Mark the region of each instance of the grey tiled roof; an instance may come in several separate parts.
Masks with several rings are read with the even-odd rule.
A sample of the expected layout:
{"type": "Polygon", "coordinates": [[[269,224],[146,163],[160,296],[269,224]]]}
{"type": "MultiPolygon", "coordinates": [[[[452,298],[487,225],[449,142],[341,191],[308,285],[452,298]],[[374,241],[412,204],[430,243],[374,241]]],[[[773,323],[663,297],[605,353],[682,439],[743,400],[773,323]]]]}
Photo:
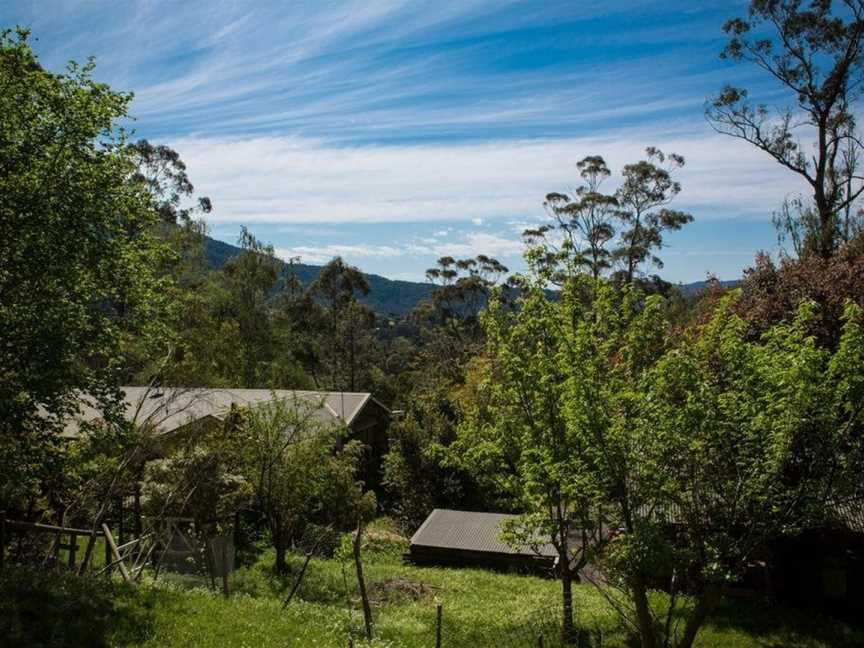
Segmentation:
{"type": "MultiPolygon", "coordinates": [[[[151,426],[159,433],[168,433],[195,421],[209,417],[221,420],[227,413],[232,405],[251,407],[278,399],[307,404],[315,410],[315,416],[322,421],[351,426],[366,404],[373,399],[370,393],[346,392],[327,392],[253,389],[193,388],[165,388],[159,389],[137,386],[126,386],[121,388],[124,396],[125,417],[130,421],[151,426]]],[[[101,418],[101,412],[90,399],[82,396],[79,414],[67,422],[64,431],[65,436],[76,437],[82,422],[90,422],[101,418]]]]}
{"type": "Polygon", "coordinates": [[[542,545],[536,553],[531,547],[514,548],[500,540],[503,522],[518,516],[507,514],[434,509],[411,539],[411,547],[417,546],[456,550],[519,555],[537,555],[553,557],[557,555],[552,545],[542,545]]]}

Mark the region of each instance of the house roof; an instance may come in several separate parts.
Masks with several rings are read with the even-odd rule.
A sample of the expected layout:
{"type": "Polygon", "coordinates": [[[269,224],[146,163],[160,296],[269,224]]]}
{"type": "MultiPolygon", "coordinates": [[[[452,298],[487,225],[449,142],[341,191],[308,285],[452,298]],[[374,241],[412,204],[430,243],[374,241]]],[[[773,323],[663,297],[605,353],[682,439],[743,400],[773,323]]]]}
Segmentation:
{"type": "Polygon", "coordinates": [[[509,545],[500,540],[502,525],[505,521],[518,518],[518,516],[498,513],[476,512],[441,509],[434,509],[411,539],[411,546],[513,555],[536,555],[552,557],[558,556],[555,550],[550,544],[540,546],[536,552],[529,546],[518,548],[509,545]]]}
{"type": "MultiPolygon", "coordinates": [[[[150,425],[159,433],[169,433],[193,422],[208,418],[222,420],[232,405],[250,407],[281,399],[305,403],[315,410],[314,414],[320,421],[351,426],[368,403],[373,402],[387,412],[383,405],[366,392],[328,392],[281,390],[207,388],[157,388],[138,386],[125,386],[120,388],[124,396],[125,416],[127,420],[150,425]]],[[[65,436],[76,437],[83,423],[98,420],[102,415],[101,411],[91,398],[82,397],[78,415],[67,422],[64,431],[65,436]]]]}

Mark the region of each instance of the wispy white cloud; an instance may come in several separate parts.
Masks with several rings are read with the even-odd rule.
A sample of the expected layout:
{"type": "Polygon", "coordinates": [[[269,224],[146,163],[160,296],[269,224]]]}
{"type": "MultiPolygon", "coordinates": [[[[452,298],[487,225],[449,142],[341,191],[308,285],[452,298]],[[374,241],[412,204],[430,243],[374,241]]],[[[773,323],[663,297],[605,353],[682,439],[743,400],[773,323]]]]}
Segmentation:
{"type": "Polygon", "coordinates": [[[687,46],[717,57],[710,38],[719,34],[719,25],[699,18],[722,5],[708,2],[693,17],[672,7],[673,25],[660,10],[634,0],[617,0],[605,3],[542,3],[518,1],[442,0],[431,5],[407,0],[261,2],[240,4],[232,0],[189,0],[181,3],[139,2],[133,4],[91,0],[25,0],[11,9],[0,8],[0,19],[30,24],[43,39],[38,48],[50,66],[56,67],[71,57],[98,56],[97,76],[137,94],[131,109],[143,134],[286,132],[343,141],[375,141],[398,138],[520,136],[532,129],[555,135],[612,121],[660,118],[683,111],[699,111],[706,87],[719,87],[726,78],[725,70],[696,65],[679,51],[687,46]],[[532,59],[558,53],[557,64],[535,67],[532,59]],[[554,31],[564,24],[574,32],[566,37],[554,31]],[[605,20],[608,29],[596,29],[596,22],[605,20]]]}
{"type": "Polygon", "coordinates": [[[213,198],[215,208],[210,218],[215,223],[237,222],[294,224],[451,221],[509,223],[516,228],[542,217],[541,202],[548,191],[569,191],[578,179],[574,163],[588,154],[602,154],[615,171],[644,155],[644,146],[652,144],[685,155],[687,164],[680,174],[683,189],[676,206],[692,211],[700,220],[747,216],[766,220],[787,194],[805,189],[802,184],[763,155],[733,139],[703,131],[682,137],[655,130],[631,130],[602,137],[444,144],[336,147],[320,140],[291,137],[221,138],[186,138],[174,143],[189,166],[198,191],[213,198]]]}
{"type": "Polygon", "coordinates": [[[450,256],[461,258],[474,257],[481,254],[499,258],[520,257],[524,250],[524,245],[521,240],[492,233],[471,232],[448,241],[429,243],[419,241],[409,244],[406,250],[410,253],[419,255],[450,256]]]}
{"type": "Polygon", "coordinates": [[[360,244],[356,245],[330,244],[318,246],[300,246],[288,248],[279,248],[275,250],[275,255],[284,260],[299,258],[302,262],[313,263],[324,263],[337,256],[352,259],[385,258],[402,256],[407,251],[391,246],[380,246],[360,244]]]}

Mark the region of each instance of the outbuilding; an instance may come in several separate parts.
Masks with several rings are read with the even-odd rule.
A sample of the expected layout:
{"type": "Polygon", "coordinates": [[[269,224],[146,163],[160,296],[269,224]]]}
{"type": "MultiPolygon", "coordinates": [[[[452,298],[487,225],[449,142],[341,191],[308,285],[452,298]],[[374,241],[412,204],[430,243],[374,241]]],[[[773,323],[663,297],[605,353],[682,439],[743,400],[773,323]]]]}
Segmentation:
{"type": "Polygon", "coordinates": [[[550,573],[557,557],[557,552],[551,544],[544,544],[535,548],[528,546],[514,547],[500,540],[504,523],[518,516],[508,514],[440,509],[434,509],[411,539],[408,560],[419,565],[468,566],[529,573],[550,573]]]}

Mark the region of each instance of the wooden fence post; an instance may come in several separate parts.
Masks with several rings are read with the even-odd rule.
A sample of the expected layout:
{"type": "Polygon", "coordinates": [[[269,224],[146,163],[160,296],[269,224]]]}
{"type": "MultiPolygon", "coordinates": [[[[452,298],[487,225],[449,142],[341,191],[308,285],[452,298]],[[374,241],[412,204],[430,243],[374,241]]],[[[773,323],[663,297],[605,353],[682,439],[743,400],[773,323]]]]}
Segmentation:
{"type": "Polygon", "coordinates": [[[106,570],[106,572],[109,576],[113,571],[112,561],[113,562],[112,556],[111,549],[103,530],[103,535],[104,563],[106,570]]]}
{"type": "Polygon", "coordinates": [[[436,648],[441,648],[442,636],[442,605],[439,601],[436,606],[436,648]]]}
{"type": "Polygon", "coordinates": [[[110,547],[113,557],[117,564],[125,582],[130,582],[130,576],[120,554],[109,527],[103,523],[102,528],[105,535],[106,542],[110,547]]]}
{"type": "Polygon", "coordinates": [[[221,549],[222,557],[222,577],[223,593],[226,598],[230,596],[229,581],[228,549],[228,541],[227,536],[223,540],[221,549]]]}

